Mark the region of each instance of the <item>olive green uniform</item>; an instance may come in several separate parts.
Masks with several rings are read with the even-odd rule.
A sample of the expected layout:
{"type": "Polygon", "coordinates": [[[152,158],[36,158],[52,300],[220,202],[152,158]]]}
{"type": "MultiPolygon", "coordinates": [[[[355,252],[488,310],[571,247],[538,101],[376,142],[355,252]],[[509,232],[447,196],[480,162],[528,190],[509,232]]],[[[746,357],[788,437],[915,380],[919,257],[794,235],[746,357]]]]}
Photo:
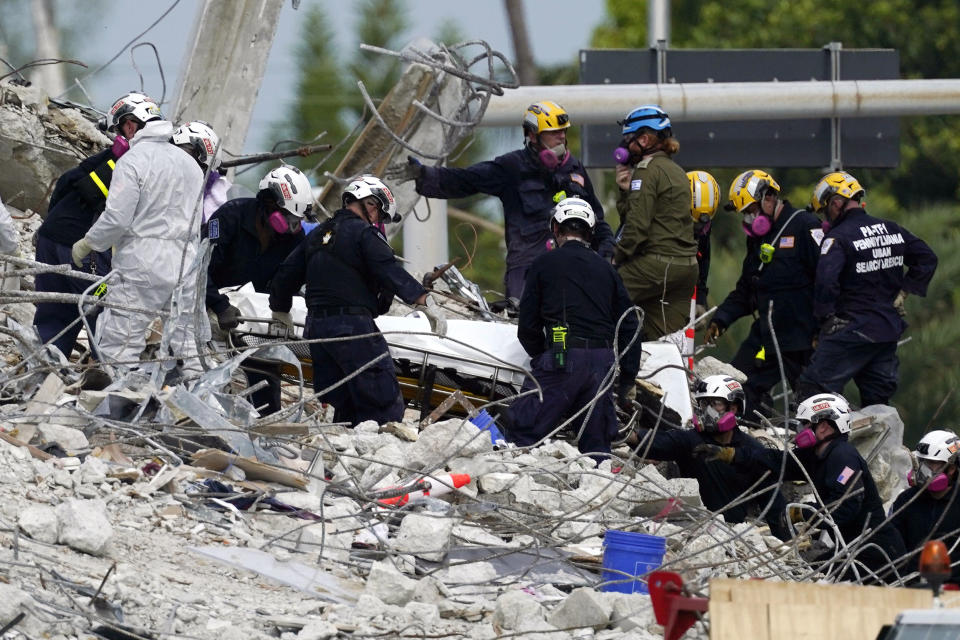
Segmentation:
{"type": "Polygon", "coordinates": [[[632,301],[644,310],[644,339],[655,339],[683,328],[688,321],[690,301],[699,275],[696,257],[697,247],[690,210],[691,199],[688,179],[683,169],[662,152],[658,151],[644,158],[634,168],[629,189],[621,190],[617,203],[621,224],[614,256],[621,276],[632,301]]]}

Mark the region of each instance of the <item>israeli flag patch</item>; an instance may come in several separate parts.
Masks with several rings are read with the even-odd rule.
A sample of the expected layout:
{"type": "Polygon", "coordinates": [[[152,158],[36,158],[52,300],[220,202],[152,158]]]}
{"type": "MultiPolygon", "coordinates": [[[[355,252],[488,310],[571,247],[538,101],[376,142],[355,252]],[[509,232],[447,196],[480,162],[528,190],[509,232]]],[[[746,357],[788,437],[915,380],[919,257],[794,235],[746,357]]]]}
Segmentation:
{"type": "Polygon", "coordinates": [[[219,238],[219,219],[214,219],[209,221],[208,226],[208,232],[207,237],[211,240],[215,240],[219,238]]]}
{"type": "Polygon", "coordinates": [[[642,179],[636,179],[631,181],[630,186],[630,190],[633,191],[638,191],[641,189],[642,183],[642,179]]]}

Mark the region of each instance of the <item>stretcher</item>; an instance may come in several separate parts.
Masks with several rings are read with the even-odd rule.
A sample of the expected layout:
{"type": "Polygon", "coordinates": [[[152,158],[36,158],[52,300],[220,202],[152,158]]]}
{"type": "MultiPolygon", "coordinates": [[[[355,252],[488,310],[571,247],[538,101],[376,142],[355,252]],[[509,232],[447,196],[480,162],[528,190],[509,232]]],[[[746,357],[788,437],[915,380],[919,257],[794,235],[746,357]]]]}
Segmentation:
{"type": "MultiPolygon", "coordinates": [[[[515,323],[449,319],[446,338],[432,334],[427,318],[417,311],[405,316],[379,316],[375,321],[387,342],[404,399],[421,410],[423,416],[458,389],[474,404],[485,404],[518,394],[530,368],[530,359],[517,339],[515,323]]],[[[644,342],[640,376],[660,387],[664,393],[664,404],[678,413],[683,424],[689,424],[693,414],[684,362],[679,350],[674,344],[666,342],[644,342]]],[[[291,341],[288,345],[300,361],[305,380],[312,380],[312,367],[308,342],[298,343],[306,316],[304,298],[295,296],[291,313],[295,326],[291,337],[279,336],[271,332],[270,321],[244,322],[230,333],[231,346],[238,348],[260,346],[279,341],[291,341]]],[[[257,293],[249,283],[236,291],[224,291],[243,318],[267,318],[271,316],[267,294],[257,293]]],[[[282,375],[296,377],[296,370],[289,365],[280,364],[282,375]]],[[[247,362],[261,366],[254,357],[247,362]]]]}

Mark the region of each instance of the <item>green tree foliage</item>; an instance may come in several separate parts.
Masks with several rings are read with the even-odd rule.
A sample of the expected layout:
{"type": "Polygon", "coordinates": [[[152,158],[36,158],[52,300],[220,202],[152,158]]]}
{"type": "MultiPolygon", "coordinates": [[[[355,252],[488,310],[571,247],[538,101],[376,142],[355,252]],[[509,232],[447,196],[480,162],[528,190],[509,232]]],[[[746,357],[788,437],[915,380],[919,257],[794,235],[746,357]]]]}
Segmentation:
{"type": "MultiPolygon", "coordinates": [[[[342,43],[337,41],[321,4],[312,4],[307,11],[296,52],[299,63],[299,76],[297,86],[297,100],[291,105],[287,119],[274,127],[274,138],[307,142],[326,131],[321,141],[336,145],[347,137],[362,117],[364,106],[357,82],[362,81],[372,99],[382,99],[399,78],[402,66],[398,59],[357,48],[344,60],[342,43]]],[[[407,27],[403,3],[398,0],[365,0],[356,7],[357,15],[371,17],[357,21],[357,42],[395,50],[401,47],[407,27]]],[[[350,146],[348,142],[327,156],[320,171],[334,170],[350,146]]],[[[317,157],[296,161],[302,169],[317,167],[317,157]]]]}
{"type": "MultiPolygon", "coordinates": [[[[893,48],[900,52],[902,76],[906,78],[960,78],[960,4],[952,0],[878,0],[865,6],[854,3],[825,3],[815,0],[745,0],[733,4],[720,0],[675,0],[672,4],[672,47],[680,48],[817,48],[831,41],[841,41],[846,48],[893,48]]],[[[874,187],[890,189],[902,206],[960,198],[960,117],[908,117],[901,120],[901,164],[893,171],[862,171],[861,176],[874,187]]],[[[633,0],[607,0],[608,19],[594,31],[593,46],[607,48],[642,48],[646,46],[646,3],[633,0]]]]}

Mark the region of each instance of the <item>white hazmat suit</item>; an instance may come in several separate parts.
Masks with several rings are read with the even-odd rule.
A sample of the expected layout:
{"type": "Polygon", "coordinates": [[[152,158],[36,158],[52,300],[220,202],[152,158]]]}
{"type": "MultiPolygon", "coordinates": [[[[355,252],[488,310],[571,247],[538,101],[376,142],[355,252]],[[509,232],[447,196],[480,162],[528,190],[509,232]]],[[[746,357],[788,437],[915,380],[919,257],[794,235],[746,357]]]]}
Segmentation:
{"type": "Polygon", "coordinates": [[[13,219],[3,204],[2,200],[0,200],[0,253],[11,254],[17,252],[19,241],[19,235],[14,225],[13,219]]]}
{"type": "MultiPolygon", "coordinates": [[[[0,253],[5,254],[19,255],[19,235],[12,217],[0,199],[0,253]]],[[[0,264],[0,291],[12,291],[19,290],[19,278],[15,276],[11,277],[3,277],[7,272],[16,270],[16,266],[10,263],[4,262],[0,264]]]]}
{"type": "MultiPolygon", "coordinates": [[[[174,129],[169,121],[150,121],[130,141],[130,150],[116,163],[104,212],[84,237],[93,250],[104,251],[113,247],[113,276],[108,283],[107,301],[162,312],[168,311],[179,282],[183,259],[183,285],[176,309],[170,344],[171,356],[184,359],[196,354],[193,314],[196,297],[197,256],[201,214],[194,215],[203,185],[203,173],[193,157],[169,141],[174,129]]],[[[100,357],[108,364],[136,364],[146,344],[146,330],[156,316],[107,307],[97,324],[96,340],[100,357]]]]}

